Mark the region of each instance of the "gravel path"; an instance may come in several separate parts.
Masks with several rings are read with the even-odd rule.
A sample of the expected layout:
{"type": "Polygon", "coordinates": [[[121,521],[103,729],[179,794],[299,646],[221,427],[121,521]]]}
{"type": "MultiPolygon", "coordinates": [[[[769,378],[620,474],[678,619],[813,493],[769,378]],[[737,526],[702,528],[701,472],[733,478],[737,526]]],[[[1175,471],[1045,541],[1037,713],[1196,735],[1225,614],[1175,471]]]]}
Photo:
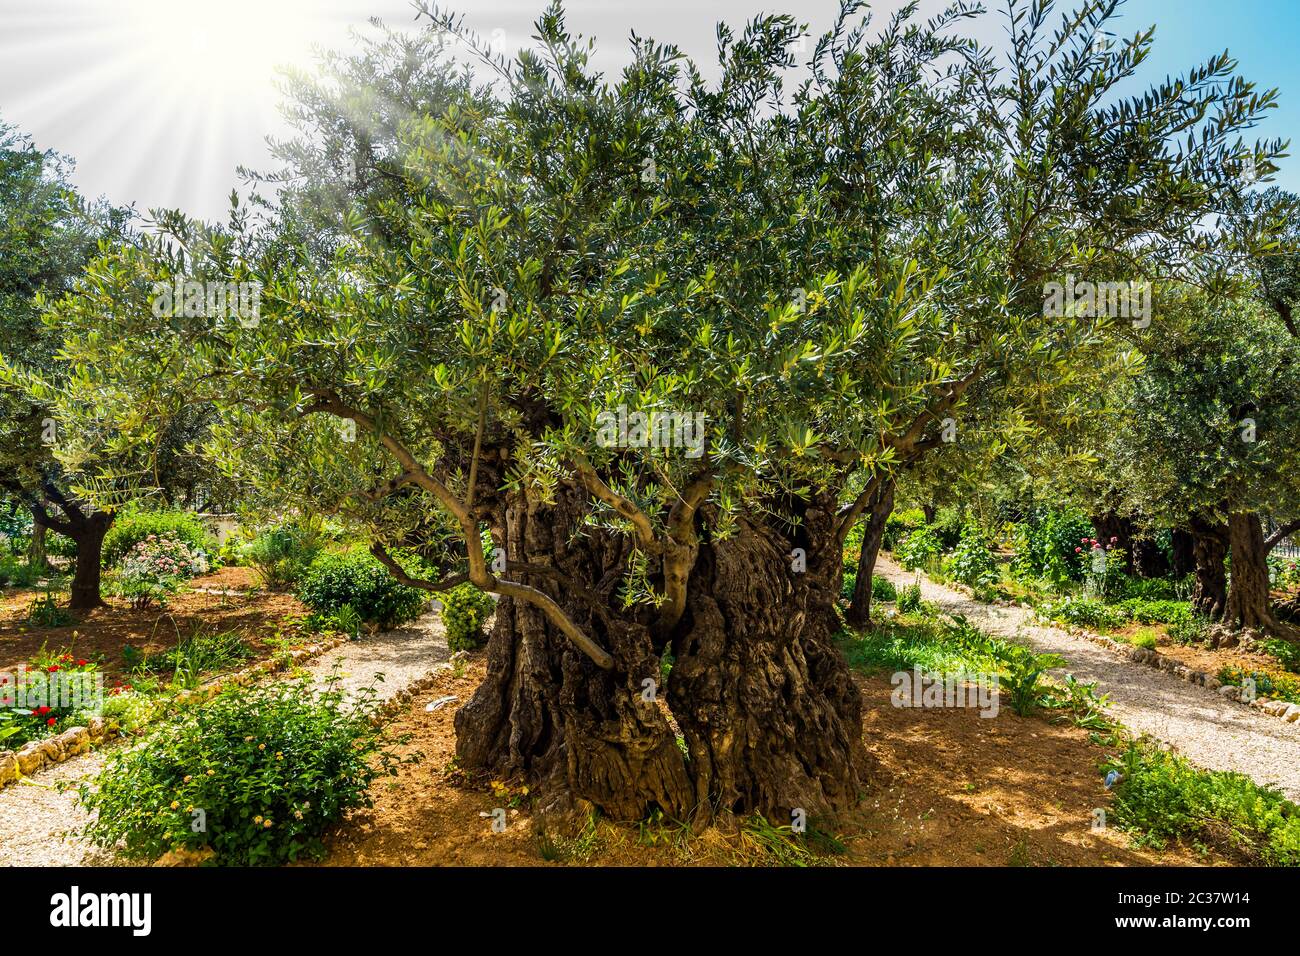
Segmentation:
{"type": "MultiPolygon", "coordinates": [[[[76,804],[75,787],[81,780],[96,775],[106,761],[104,750],[76,757],[36,774],[29,783],[20,782],[0,790],[0,866],[64,866],[123,865],[109,854],[82,841],[73,834],[87,823],[87,816],[76,804]],[[55,787],[62,781],[73,786],[62,793],[55,787]]],[[[345,643],[306,663],[303,668],[323,683],[338,669],[341,686],[350,693],[373,683],[381,702],[390,698],[450,658],[440,615],[436,611],[419,618],[412,626],[345,643]]]]}
{"type": "MultiPolygon", "coordinates": [[[[1098,692],[1111,694],[1110,714],[1132,731],[1165,741],[1193,762],[1208,769],[1244,772],[1259,783],[1275,785],[1291,799],[1300,801],[1300,726],[1270,717],[1153,668],[1125,661],[1105,649],[1055,627],[1038,625],[1029,609],[985,605],[959,592],[934,583],[921,576],[922,596],[946,613],[963,615],[973,624],[1004,637],[1013,638],[1038,652],[1059,654],[1070,663],[1066,669],[1083,681],[1098,681],[1098,692]]],[[[880,555],[875,572],[899,585],[911,584],[917,577],[880,555]]]]}

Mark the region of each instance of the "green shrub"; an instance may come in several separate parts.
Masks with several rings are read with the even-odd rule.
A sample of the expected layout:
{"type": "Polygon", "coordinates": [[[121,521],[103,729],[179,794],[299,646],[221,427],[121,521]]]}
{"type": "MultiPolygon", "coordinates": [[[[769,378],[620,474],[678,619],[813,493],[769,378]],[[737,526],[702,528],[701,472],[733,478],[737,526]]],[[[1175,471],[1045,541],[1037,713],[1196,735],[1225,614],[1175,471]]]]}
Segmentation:
{"type": "Polygon", "coordinates": [[[16,556],[0,555],[0,587],[10,585],[18,587],[30,587],[41,577],[38,569],[34,568],[25,560],[16,556]]]}
{"type": "Polygon", "coordinates": [[[53,593],[47,589],[45,594],[33,600],[29,606],[27,618],[27,623],[35,627],[50,628],[65,627],[75,622],[70,612],[59,605],[53,593]]]}
{"type": "Polygon", "coordinates": [[[1101,769],[1120,772],[1109,817],[1110,823],[1133,834],[1139,844],[1162,848],[1169,839],[1191,838],[1244,857],[1248,862],[1273,866],[1300,866],[1300,808],[1272,788],[1262,787],[1241,773],[1198,770],[1182,758],[1143,740],[1131,742],[1126,750],[1101,769]]]}
{"type": "Polygon", "coordinates": [[[945,575],[971,588],[978,588],[995,582],[998,578],[997,563],[981,532],[973,525],[967,527],[963,532],[954,551],[944,562],[943,568],[945,575]]]}
{"type": "Polygon", "coordinates": [[[387,629],[418,616],[423,610],[427,600],[425,592],[398,583],[381,563],[367,552],[349,551],[323,554],[316,558],[302,576],[297,593],[300,600],[314,611],[331,614],[348,604],[364,621],[377,623],[381,629],[387,629]]]}
{"type": "Polygon", "coordinates": [[[1139,598],[1130,598],[1119,602],[1113,606],[1123,610],[1132,620],[1142,624],[1169,623],[1182,620],[1192,613],[1188,602],[1173,600],[1154,600],[1139,598]]]}
{"type": "Polygon", "coordinates": [[[1153,650],[1157,648],[1157,638],[1154,632],[1149,629],[1143,629],[1134,634],[1130,641],[1132,645],[1141,648],[1153,650]]]}
{"type": "Polygon", "coordinates": [[[1036,710],[1049,689],[1041,683],[1041,676],[1049,669],[1064,665],[1066,660],[1057,655],[1036,653],[1025,646],[997,639],[987,639],[990,654],[998,662],[1000,670],[1000,695],[1005,697],[1015,713],[1020,716],[1028,716],[1036,710]]]}
{"type": "Polygon", "coordinates": [[[273,590],[287,589],[298,583],[311,564],[323,552],[324,542],[317,526],[310,522],[286,522],[278,527],[262,532],[240,550],[240,558],[251,566],[264,585],[273,590]]]}
{"type": "Polygon", "coordinates": [[[1266,638],[1258,641],[1259,646],[1264,651],[1274,657],[1288,670],[1294,672],[1300,672],[1300,645],[1288,640],[1276,638],[1266,638]]]}
{"type": "Polygon", "coordinates": [[[949,550],[955,547],[965,532],[966,528],[966,522],[959,508],[952,506],[947,506],[937,511],[933,522],[928,526],[938,540],[942,550],[949,550]]]}
{"type": "Polygon", "coordinates": [[[882,546],[887,550],[893,551],[904,536],[926,524],[924,513],[920,508],[893,511],[887,518],[882,537],[882,546]]]}
{"type": "Polygon", "coordinates": [[[1014,569],[1018,574],[1048,580],[1058,587],[1070,581],[1081,581],[1084,577],[1086,554],[1075,549],[1082,547],[1081,541],[1092,536],[1091,522],[1083,512],[1075,509],[1038,508],[1016,527],[1014,569]]]}
{"type": "Polygon", "coordinates": [[[1084,628],[1101,629],[1121,626],[1128,621],[1128,615],[1123,609],[1108,605],[1098,599],[1078,597],[1068,597],[1060,601],[1044,603],[1038,607],[1039,614],[1048,619],[1063,622],[1084,628]]]}
{"type": "Polygon", "coordinates": [[[95,845],[118,848],[129,859],[153,860],[171,849],[212,850],[211,862],[221,865],[272,865],[321,854],[321,833],[350,809],[372,805],[368,787],[378,776],[395,774],[398,757],[383,748],[380,730],[368,713],[376,698],[372,689],[347,702],[334,681],[319,695],[311,680],[271,683],[251,689],[230,688],[150,734],[140,746],[114,753],[95,782],[80,788],[80,802],[95,816],[83,833],[95,845]]]}
{"type": "Polygon", "coordinates": [[[915,613],[921,610],[922,601],[921,596],[921,588],[919,582],[904,586],[898,591],[897,608],[900,613],[915,613]]]}
{"type": "Polygon", "coordinates": [[[857,569],[856,565],[846,565],[842,573],[840,593],[841,597],[847,600],[851,598],[856,587],[857,573],[857,569]]]}
{"type": "Polygon", "coordinates": [[[879,575],[873,575],[872,582],[872,593],[873,599],[881,601],[890,602],[896,601],[898,597],[897,589],[893,583],[887,579],[879,575]]]}
{"type": "Polygon", "coordinates": [[[1193,612],[1189,606],[1172,620],[1168,622],[1167,633],[1170,639],[1180,644],[1190,645],[1202,643],[1206,639],[1211,623],[1208,619],[1193,612]]]}
{"type": "Polygon", "coordinates": [[[192,512],[173,510],[158,511],[139,511],[117,517],[105,537],[103,545],[103,562],[106,567],[118,564],[138,543],[147,539],[150,535],[178,540],[188,546],[191,551],[200,552],[206,557],[211,555],[215,549],[211,537],[201,519],[192,512]]]}
{"type": "Polygon", "coordinates": [[[923,526],[910,532],[899,544],[893,554],[905,569],[914,570],[926,566],[931,559],[938,556],[942,549],[939,539],[928,527],[923,526]]]}
{"type": "Polygon", "coordinates": [[[447,634],[449,648],[453,651],[471,650],[481,646],[483,642],[482,625],[495,609],[496,603],[490,596],[468,582],[450,590],[444,595],[442,615],[447,634]]]}

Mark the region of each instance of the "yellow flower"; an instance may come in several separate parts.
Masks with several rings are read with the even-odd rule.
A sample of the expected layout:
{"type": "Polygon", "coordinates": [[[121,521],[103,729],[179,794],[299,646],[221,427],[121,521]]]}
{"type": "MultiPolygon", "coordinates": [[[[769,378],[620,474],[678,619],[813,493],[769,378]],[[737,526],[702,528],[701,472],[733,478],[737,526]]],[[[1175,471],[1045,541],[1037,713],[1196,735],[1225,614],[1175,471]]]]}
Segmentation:
{"type": "Polygon", "coordinates": [[[208,774],[210,776],[215,774],[215,770],[211,769],[210,768],[207,772],[207,776],[208,774]]]}
{"type": "Polygon", "coordinates": [[[258,815],[254,817],[254,822],[255,824],[259,824],[262,822],[263,818],[259,815],[258,815]]]}
{"type": "Polygon", "coordinates": [[[173,801],[170,805],[171,809],[175,810],[179,808],[179,801],[173,801]]]}
{"type": "Polygon", "coordinates": [[[269,828],[272,826],[272,822],[270,819],[266,819],[263,824],[264,828],[269,828]]]}
{"type": "Polygon", "coordinates": [[[282,753],[277,752],[276,757],[277,761],[282,761],[284,758],[282,753]]]}
{"type": "Polygon", "coordinates": [[[245,740],[246,742],[250,742],[255,738],[251,735],[247,736],[246,736],[245,740]]]}
{"type": "Polygon", "coordinates": [[[191,775],[187,775],[183,778],[183,782],[187,783],[191,781],[192,777],[191,775]]]}
{"type": "Polygon", "coordinates": [[[265,744],[259,744],[258,748],[260,752],[265,750],[265,744]]]}
{"type": "Polygon", "coordinates": [[[301,820],[303,819],[303,814],[301,810],[296,810],[295,815],[296,819],[301,820]]]}

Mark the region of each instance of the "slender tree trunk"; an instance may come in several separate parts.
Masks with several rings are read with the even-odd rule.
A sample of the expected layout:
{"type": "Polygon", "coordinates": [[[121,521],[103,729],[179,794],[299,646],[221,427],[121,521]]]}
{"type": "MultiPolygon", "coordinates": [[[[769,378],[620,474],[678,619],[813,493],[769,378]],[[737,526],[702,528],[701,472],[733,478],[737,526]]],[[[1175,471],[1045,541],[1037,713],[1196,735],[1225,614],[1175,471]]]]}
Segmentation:
{"type": "Polygon", "coordinates": [[[45,525],[38,521],[34,521],[32,533],[27,552],[28,565],[37,570],[44,570],[48,564],[46,548],[46,537],[47,529],[45,525]]]}
{"type": "Polygon", "coordinates": [[[926,503],[921,505],[926,524],[933,524],[937,513],[937,509],[935,505],[931,503],[926,503]]]}
{"type": "Polygon", "coordinates": [[[1196,611],[1209,619],[1218,621],[1222,618],[1227,601],[1227,580],[1225,566],[1228,544],[1226,527],[1194,516],[1189,524],[1193,540],[1193,552],[1195,567],[1195,583],[1191,600],[1196,611]]]}
{"type": "Polygon", "coordinates": [[[894,482],[887,481],[882,484],[879,492],[872,500],[869,507],[867,524],[863,536],[854,591],[850,605],[845,616],[847,623],[855,628],[869,626],[872,596],[872,579],[887,520],[893,509],[894,499],[894,482]]]}
{"type": "Polygon", "coordinates": [[[71,586],[70,608],[81,610],[93,609],[104,605],[101,595],[101,569],[104,538],[113,520],[113,514],[105,512],[94,512],[82,521],[75,524],[70,533],[77,547],[75,575],[71,586]]]}
{"type": "Polygon", "coordinates": [[[1225,622],[1235,627],[1256,628],[1273,631],[1279,627],[1279,623],[1271,608],[1267,555],[1261,521],[1256,512],[1236,512],[1229,515],[1229,537],[1232,561],[1230,586],[1224,616],[1225,622]]]}

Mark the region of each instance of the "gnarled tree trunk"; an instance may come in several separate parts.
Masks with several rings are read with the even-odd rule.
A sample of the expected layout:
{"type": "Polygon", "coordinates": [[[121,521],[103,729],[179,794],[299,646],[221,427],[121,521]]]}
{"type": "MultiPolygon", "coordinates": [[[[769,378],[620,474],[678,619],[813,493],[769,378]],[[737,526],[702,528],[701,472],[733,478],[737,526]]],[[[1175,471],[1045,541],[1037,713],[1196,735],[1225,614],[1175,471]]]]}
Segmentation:
{"type": "Polygon", "coordinates": [[[655,807],[680,819],[691,811],[693,790],[665,710],[659,703],[660,659],[648,628],[632,619],[621,620],[572,598],[576,586],[607,598],[617,580],[605,574],[622,556],[617,540],[604,536],[572,537],[582,507],[575,492],[561,492],[555,507],[546,507],[522,494],[511,495],[504,508],[502,531],[509,560],[556,569],[556,576],[533,574],[522,580],[551,594],[616,660],[612,670],[599,669],[533,606],[508,598],[500,600],[488,646],[488,675],[471,700],[456,713],[457,753],[463,766],[504,778],[521,775],[533,781],[547,798],[547,809],[565,811],[582,798],[616,819],[636,820],[655,807]]]}
{"type": "Polygon", "coordinates": [[[738,532],[722,541],[704,540],[691,573],[686,612],[668,634],[656,634],[652,609],[623,611],[617,592],[627,570],[630,546],[624,538],[586,527],[577,536],[578,518],[590,508],[576,491],[562,489],[552,507],[514,495],[505,508],[501,525],[509,560],[556,568],[555,575],[528,574],[524,580],[552,595],[615,659],[612,670],[599,670],[532,607],[502,599],[488,647],[488,677],[456,717],[457,751],[463,767],[500,776],[522,775],[536,783],[549,809],[564,810],[585,799],[617,819],[638,819],[656,807],[678,819],[705,820],[717,812],[759,812],[784,823],[794,809],[831,814],[853,805],[863,787],[867,760],[861,740],[861,702],[846,663],[833,642],[834,601],[832,565],[809,554],[806,568],[791,558],[791,550],[825,538],[833,510],[808,511],[797,535],[742,520],[738,532]],[[664,687],[659,662],[666,647],[675,658],[664,687]],[[686,755],[675,738],[669,713],[680,730],[686,755]]]}
{"type": "Polygon", "coordinates": [[[844,618],[848,624],[855,627],[869,626],[872,596],[872,581],[875,565],[881,546],[886,523],[894,505],[894,481],[884,481],[868,506],[867,523],[863,536],[854,591],[844,618]]]}
{"type": "Polygon", "coordinates": [[[1229,515],[1229,538],[1232,560],[1232,573],[1224,617],[1226,623],[1235,627],[1256,628],[1272,631],[1280,627],[1271,607],[1269,576],[1266,560],[1267,550],[1259,514],[1251,512],[1235,512],[1229,515]]]}
{"type": "Polygon", "coordinates": [[[1195,565],[1195,581],[1191,601],[1197,612],[1212,620],[1218,620],[1222,618],[1227,601],[1227,581],[1225,563],[1228,547],[1227,527],[1193,515],[1189,526],[1193,539],[1193,553],[1195,565]]]}

